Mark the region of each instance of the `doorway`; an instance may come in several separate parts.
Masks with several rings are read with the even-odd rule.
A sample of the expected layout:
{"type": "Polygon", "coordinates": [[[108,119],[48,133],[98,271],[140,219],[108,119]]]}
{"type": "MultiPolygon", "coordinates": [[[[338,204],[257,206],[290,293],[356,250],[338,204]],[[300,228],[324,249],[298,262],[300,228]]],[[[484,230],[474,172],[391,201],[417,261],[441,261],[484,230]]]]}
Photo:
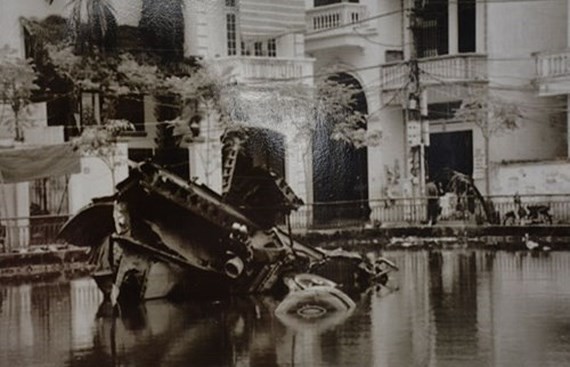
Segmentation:
{"type": "MultiPolygon", "coordinates": [[[[358,149],[348,143],[332,139],[332,134],[334,127],[332,121],[328,120],[319,124],[313,136],[312,145],[313,167],[313,192],[315,205],[313,215],[314,224],[333,224],[341,221],[354,220],[359,221],[368,219],[369,212],[368,199],[368,171],[367,148],[363,147],[358,149]]],[[[337,82],[352,86],[355,90],[359,90],[351,107],[352,111],[357,111],[364,114],[368,112],[366,97],[359,82],[351,75],[343,73],[330,77],[337,82]]]]}
{"type": "Polygon", "coordinates": [[[473,142],[472,131],[462,131],[438,133],[434,133],[430,134],[430,145],[428,151],[428,172],[431,179],[439,180],[443,178],[445,171],[449,169],[457,171],[469,176],[473,175],[473,142]]]}

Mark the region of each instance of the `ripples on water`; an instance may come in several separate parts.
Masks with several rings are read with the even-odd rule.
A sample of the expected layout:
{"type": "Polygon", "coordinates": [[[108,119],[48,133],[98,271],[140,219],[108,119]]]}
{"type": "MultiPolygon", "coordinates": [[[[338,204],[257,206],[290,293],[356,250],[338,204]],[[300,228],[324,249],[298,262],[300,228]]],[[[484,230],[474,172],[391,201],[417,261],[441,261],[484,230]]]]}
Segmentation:
{"type": "Polygon", "coordinates": [[[0,364],[8,366],[76,366],[93,367],[116,366],[447,366],[562,366],[570,364],[570,253],[546,253],[535,255],[528,253],[442,251],[438,252],[384,252],[402,268],[394,280],[401,289],[394,293],[374,290],[362,296],[357,309],[347,320],[336,326],[330,323],[309,328],[294,324],[286,326],[272,315],[277,301],[261,297],[239,298],[217,302],[192,302],[175,304],[163,301],[151,301],[114,319],[91,279],[80,279],[65,283],[24,285],[0,288],[0,364]]]}

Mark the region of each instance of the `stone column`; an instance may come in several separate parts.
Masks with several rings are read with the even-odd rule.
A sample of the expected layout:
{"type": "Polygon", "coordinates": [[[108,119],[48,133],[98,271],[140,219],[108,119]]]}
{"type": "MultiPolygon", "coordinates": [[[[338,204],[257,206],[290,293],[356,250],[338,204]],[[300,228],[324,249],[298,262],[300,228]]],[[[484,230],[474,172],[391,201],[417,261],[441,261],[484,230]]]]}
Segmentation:
{"type": "Polygon", "coordinates": [[[476,4],[476,53],[486,53],[486,31],[487,31],[486,27],[487,21],[486,22],[487,12],[487,1],[477,1],[476,4]]]}
{"type": "Polygon", "coordinates": [[[450,0],[448,7],[448,39],[449,55],[458,54],[458,39],[459,35],[458,28],[458,6],[457,2],[451,2],[450,0]]]}
{"type": "Polygon", "coordinates": [[[29,209],[30,205],[29,194],[29,182],[20,182],[22,183],[4,184],[0,185],[2,188],[2,217],[3,219],[1,225],[5,227],[4,247],[6,251],[22,249],[29,247],[29,209]],[[8,220],[5,218],[11,218],[8,220]]]}
{"type": "Polygon", "coordinates": [[[222,190],[222,145],[220,138],[222,131],[218,126],[218,122],[213,116],[204,110],[203,115],[204,117],[201,122],[201,129],[204,140],[191,143],[188,148],[189,154],[190,176],[192,179],[197,178],[199,182],[204,184],[217,193],[221,194],[222,190]]]}
{"type": "Polygon", "coordinates": [[[567,45],[569,49],[570,47],[570,4],[570,0],[567,0],[566,11],[566,47],[567,45]]]}
{"type": "MultiPolygon", "coordinates": [[[[570,158],[570,113],[567,113],[566,116],[566,148],[568,152],[568,158],[570,158]]],[[[567,98],[568,102],[567,101],[567,106],[570,106],[570,94],[568,94],[566,98],[567,98]]]]}

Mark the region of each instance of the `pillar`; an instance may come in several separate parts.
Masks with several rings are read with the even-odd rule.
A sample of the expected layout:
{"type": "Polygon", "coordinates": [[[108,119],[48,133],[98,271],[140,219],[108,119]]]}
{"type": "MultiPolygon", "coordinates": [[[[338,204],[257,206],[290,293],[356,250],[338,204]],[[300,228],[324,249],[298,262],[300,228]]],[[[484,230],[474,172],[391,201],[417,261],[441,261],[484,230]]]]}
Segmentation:
{"type": "MultiPolygon", "coordinates": [[[[566,147],[568,158],[570,158],[570,113],[567,112],[566,115],[566,147]]],[[[570,94],[566,97],[568,101],[566,106],[570,106],[570,94]]]]}
{"type": "Polygon", "coordinates": [[[453,55],[458,53],[458,39],[459,35],[458,30],[458,3],[455,1],[450,1],[448,7],[448,40],[449,54],[453,55]]]}

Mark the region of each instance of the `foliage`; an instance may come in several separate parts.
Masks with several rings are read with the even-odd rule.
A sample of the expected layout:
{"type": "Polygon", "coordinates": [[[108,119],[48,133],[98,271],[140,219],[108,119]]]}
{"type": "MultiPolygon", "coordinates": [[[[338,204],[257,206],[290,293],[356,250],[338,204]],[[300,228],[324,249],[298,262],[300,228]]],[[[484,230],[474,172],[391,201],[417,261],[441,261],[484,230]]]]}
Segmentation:
{"type": "Polygon", "coordinates": [[[460,108],[455,112],[455,117],[463,121],[468,121],[474,123],[480,130],[484,138],[485,156],[485,191],[488,196],[490,193],[490,166],[489,151],[490,141],[492,137],[504,132],[513,131],[519,127],[518,123],[520,118],[522,117],[517,106],[511,103],[495,98],[493,100],[487,90],[483,88],[478,88],[471,91],[470,95],[462,101],[460,108]]]}
{"type": "Polygon", "coordinates": [[[107,49],[112,48],[116,39],[117,27],[115,12],[110,0],[71,0],[71,13],[69,21],[72,32],[71,37],[76,50],[84,53],[93,50],[97,50],[101,51],[107,49]]]}
{"type": "Polygon", "coordinates": [[[515,104],[509,103],[496,98],[492,100],[487,91],[483,89],[476,89],[466,98],[462,102],[461,107],[455,112],[455,117],[463,121],[471,121],[480,129],[485,139],[489,139],[493,136],[500,133],[514,130],[519,127],[518,123],[520,118],[522,117],[518,108],[515,104]]]}
{"type": "Polygon", "coordinates": [[[111,172],[113,179],[113,187],[114,185],[114,172],[115,168],[121,165],[122,161],[118,155],[119,152],[116,144],[121,133],[134,130],[134,126],[127,120],[110,120],[104,125],[91,125],[85,126],[80,136],[71,141],[75,149],[88,156],[94,156],[99,158],[104,162],[111,172]]]}
{"type": "Polygon", "coordinates": [[[381,134],[379,131],[370,131],[366,129],[366,115],[353,109],[356,97],[361,91],[350,85],[328,78],[320,78],[312,85],[287,82],[256,86],[254,93],[251,87],[235,85],[224,88],[222,96],[222,106],[231,121],[239,123],[270,128],[277,130],[289,130],[287,123],[292,123],[299,135],[304,136],[312,136],[320,124],[332,124],[331,138],[340,141],[353,145],[357,148],[370,145],[378,145],[381,134]]]}
{"type": "Polygon", "coordinates": [[[24,123],[22,114],[31,102],[32,93],[39,88],[36,83],[37,74],[31,61],[22,59],[16,55],[16,51],[4,46],[0,51],[0,101],[10,106],[14,115],[14,127],[17,142],[23,140],[22,124],[24,123]]]}
{"type": "Polygon", "coordinates": [[[84,153],[90,155],[105,155],[109,152],[110,146],[114,145],[122,132],[134,130],[134,126],[127,120],[110,120],[104,125],[92,125],[86,126],[82,134],[73,140],[74,147],[84,153]]]}
{"type": "Polygon", "coordinates": [[[147,93],[158,84],[158,68],[152,65],[142,64],[136,61],[133,56],[125,53],[115,56],[107,55],[96,52],[90,55],[77,55],[70,46],[48,46],[48,50],[51,61],[59,73],[73,82],[77,89],[88,91],[95,91],[110,95],[118,95],[134,93],[141,94],[147,93]]]}
{"type": "Polygon", "coordinates": [[[160,55],[169,59],[180,59],[183,57],[184,45],[184,25],[183,4],[183,0],[143,0],[141,15],[141,19],[139,25],[146,42],[152,48],[160,55]]]}
{"type": "MultiPolygon", "coordinates": [[[[126,53],[118,55],[95,53],[84,56],[76,55],[70,47],[59,48],[51,46],[50,57],[60,73],[73,81],[78,90],[90,90],[99,92],[108,103],[118,96],[128,94],[150,94],[159,99],[170,96],[182,106],[196,105],[213,120],[218,121],[220,130],[227,132],[241,129],[245,126],[267,127],[276,130],[291,129],[285,124],[292,124],[300,135],[311,136],[321,123],[333,123],[331,138],[359,147],[378,144],[381,132],[365,130],[366,115],[352,110],[357,94],[362,92],[354,87],[330,78],[318,79],[314,86],[295,82],[274,82],[256,85],[242,84],[236,82],[231,68],[222,69],[204,60],[194,68],[186,67],[186,72],[175,75],[126,53]]],[[[169,119],[160,130],[156,142],[160,147],[164,143],[171,145],[179,141],[168,135],[188,137],[192,135],[188,120],[181,117],[180,112],[177,117],[169,119]]],[[[101,113],[102,124],[112,116],[112,108],[108,105],[101,113]]]]}

